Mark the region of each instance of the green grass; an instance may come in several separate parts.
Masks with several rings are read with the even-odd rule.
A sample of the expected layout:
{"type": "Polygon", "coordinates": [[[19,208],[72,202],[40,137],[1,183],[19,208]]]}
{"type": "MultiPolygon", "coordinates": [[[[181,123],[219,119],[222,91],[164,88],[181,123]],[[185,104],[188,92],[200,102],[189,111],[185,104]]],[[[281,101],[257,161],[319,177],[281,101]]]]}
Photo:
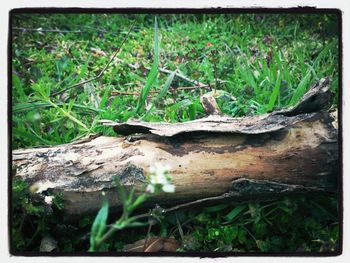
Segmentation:
{"type": "Polygon", "coordinates": [[[165,88],[194,85],[176,77],[169,82],[169,76],[158,71],[159,66],[173,71],[177,70],[189,78],[228,92],[238,99],[234,102],[230,101],[221,103],[224,112],[233,116],[242,116],[262,113],[295,104],[311,84],[322,77],[331,76],[331,87],[336,91],[338,78],[337,65],[337,36],[328,29],[335,25],[335,17],[323,15],[159,15],[157,28],[154,23],[155,15],[68,15],[44,15],[36,17],[28,15],[14,16],[14,28],[39,28],[72,31],[80,30],[85,33],[53,32],[13,31],[13,106],[15,110],[13,126],[13,148],[41,145],[43,140],[56,144],[68,142],[88,132],[102,132],[112,136],[112,131],[99,125],[98,120],[105,119],[124,121],[131,117],[140,117],[149,121],[164,121],[171,122],[184,121],[205,116],[198,99],[204,90],[180,91],[171,93],[165,88]],[[113,62],[99,80],[91,82],[81,87],[76,87],[56,96],[51,95],[72,85],[97,76],[121,43],[134,20],[134,28],[117,56],[123,62],[117,61],[113,62]],[[110,96],[110,91],[140,92],[138,99],[134,96],[110,96]],[[67,114],[61,111],[64,105],[71,105],[73,99],[74,112],[67,114]],[[152,90],[160,90],[165,87],[158,98],[147,98],[152,90]],[[74,118],[79,119],[82,123],[77,125],[82,128],[67,133],[76,122],[74,118]],[[94,54],[90,48],[96,48],[105,52],[106,56],[94,54]],[[23,133],[35,135],[36,140],[27,140],[23,138],[23,133]],[[45,105],[49,96],[51,102],[59,107],[45,105]],[[128,64],[138,65],[137,69],[129,68],[128,64]],[[38,118],[32,119],[27,116],[35,113],[38,118]],[[221,80],[219,87],[215,87],[216,79],[221,80]],[[145,106],[151,103],[152,107],[146,111],[145,106]],[[27,108],[27,112],[18,112],[22,108],[27,108]],[[218,69],[215,77],[214,63],[218,69]],[[55,119],[55,127],[50,123],[55,119]],[[30,108],[23,107],[31,103],[30,108]]]}
{"type": "MultiPolygon", "coordinates": [[[[314,82],[323,77],[330,76],[332,89],[337,95],[338,87],[338,50],[337,19],[335,15],[261,14],[234,14],[164,15],[73,14],[35,15],[13,15],[12,62],[12,111],[12,148],[20,148],[67,143],[90,133],[101,132],[105,135],[116,136],[111,128],[100,125],[98,121],[102,119],[125,121],[130,118],[140,118],[146,121],[183,122],[205,116],[199,99],[206,89],[181,90],[174,92],[172,88],[193,86],[193,84],[176,76],[175,71],[193,80],[210,85],[212,89],[221,90],[227,95],[217,97],[219,106],[224,113],[236,117],[259,114],[294,105],[314,82]],[[75,84],[98,76],[118,48],[122,48],[115,59],[100,78],[80,86],[68,88],[75,84]],[[125,95],[111,95],[112,91],[137,92],[139,96],[125,95]],[[30,31],[37,28],[58,30],[62,32],[30,31]],[[160,69],[169,69],[170,74],[161,73],[160,69]],[[132,24],[131,34],[127,35],[132,24]],[[126,36],[125,44],[121,45],[126,36]]],[[[337,247],[337,224],[336,203],[335,199],[328,199],[318,208],[305,204],[304,198],[292,201],[293,212],[279,208],[286,201],[280,201],[268,208],[262,210],[259,221],[252,215],[253,207],[260,204],[250,204],[236,210],[233,204],[213,212],[197,212],[211,220],[197,219],[198,215],[191,215],[195,223],[185,227],[186,235],[195,236],[199,242],[196,246],[198,251],[210,250],[223,251],[230,248],[242,251],[320,251],[337,247]],[[315,213],[328,204],[332,215],[325,219],[315,213]],[[298,216],[298,223],[293,215],[298,216]]],[[[158,230],[165,234],[173,227],[169,220],[158,230]]],[[[117,240],[109,244],[110,250],[126,242],[127,238],[117,240]]],[[[84,245],[77,245],[76,239],[68,250],[84,250],[84,245]]],[[[27,249],[38,249],[32,243],[27,249]]]]}

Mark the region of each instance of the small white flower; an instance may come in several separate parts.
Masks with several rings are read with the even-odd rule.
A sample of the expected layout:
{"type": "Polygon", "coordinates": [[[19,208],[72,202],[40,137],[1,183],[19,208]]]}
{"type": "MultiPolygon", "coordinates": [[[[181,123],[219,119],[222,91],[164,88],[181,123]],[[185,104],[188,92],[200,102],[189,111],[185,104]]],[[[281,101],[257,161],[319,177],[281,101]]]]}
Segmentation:
{"type": "Polygon", "coordinates": [[[163,185],[162,189],[164,192],[171,193],[175,192],[175,186],[171,184],[167,184],[163,185]]]}
{"type": "Polygon", "coordinates": [[[166,174],[159,174],[161,173],[155,175],[157,183],[162,185],[167,183],[168,182],[168,178],[167,178],[166,174]]]}
{"type": "Polygon", "coordinates": [[[158,189],[160,189],[165,192],[174,192],[175,190],[175,186],[171,184],[171,178],[168,174],[170,168],[168,165],[164,165],[160,163],[155,163],[155,165],[150,167],[149,171],[150,171],[151,175],[150,176],[150,184],[146,187],[146,192],[153,193],[158,189]]]}
{"type": "Polygon", "coordinates": [[[30,186],[29,190],[33,193],[42,193],[42,192],[47,190],[49,188],[54,188],[55,186],[55,184],[49,181],[45,181],[47,182],[40,182],[34,183],[34,184],[30,186]]]}
{"type": "Polygon", "coordinates": [[[155,163],[155,165],[150,167],[150,173],[153,173],[158,175],[162,175],[169,171],[170,169],[171,168],[167,165],[164,165],[160,163],[155,163]]]}
{"type": "Polygon", "coordinates": [[[155,192],[155,186],[152,184],[148,184],[146,188],[146,192],[153,193],[155,192]]]}
{"type": "Polygon", "coordinates": [[[150,170],[149,168],[150,173],[155,173],[156,171],[156,167],[154,166],[150,166],[150,170]]]}
{"type": "Polygon", "coordinates": [[[157,182],[156,181],[156,177],[153,175],[151,175],[150,178],[150,184],[156,184],[157,182]]]}
{"type": "Polygon", "coordinates": [[[54,196],[45,196],[45,199],[44,200],[46,204],[51,205],[53,200],[54,196]]]}

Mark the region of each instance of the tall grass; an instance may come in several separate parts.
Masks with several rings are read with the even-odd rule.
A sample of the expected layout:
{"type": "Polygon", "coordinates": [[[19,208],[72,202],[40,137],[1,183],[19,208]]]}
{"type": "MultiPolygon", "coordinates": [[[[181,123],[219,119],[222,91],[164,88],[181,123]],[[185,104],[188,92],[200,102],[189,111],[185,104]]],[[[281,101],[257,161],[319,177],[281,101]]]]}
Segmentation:
{"type": "Polygon", "coordinates": [[[323,34],[331,25],[330,18],[321,15],[310,18],[302,15],[291,16],[287,15],[156,15],[139,15],[131,17],[118,15],[92,15],[82,14],[78,16],[66,15],[54,15],[46,18],[30,16],[25,19],[17,19],[16,27],[39,28],[60,28],[64,23],[66,30],[84,30],[83,34],[46,32],[42,34],[35,31],[22,32],[14,31],[13,80],[14,147],[28,147],[41,144],[45,140],[54,144],[70,141],[86,132],[85,126],[92,132],[102,132],[107,135],[114,135],[113,130],[98,124],[98,119],[107,119],[125,121],[130,117],[142,118],[148,121],[159,121],[180,122],[202,117],[204,113],[199,98],[205,91],[200,89],[174,92],[170,87],[192,86],[192,84],[177,77],[175,73],[165,74],[159,72],[160,66],[173,72],[177,71],[191,79],[214,86],[217,79],[221,83],[218,87],[237,99],[233,101],[218,98],[221,109],[224,113],[236,117],[263,113],[295,104],[312,84],[322,77],[331,76],[331,88],[337,92],[337,38],[331,34],[323,34]],[[44,91],[50,89],[53,94],[74,83],[92,78],[100,72],[127,32],[128,18],[135,20],[135,30],[130,34],[117,58],[122,60],[111,64],[100,80],[89,83],[90,87],[75,88],[58,96],[49,97],[52,104],[43,99],[33,102],[36,85],[40,85],[44,91]],[[131,96],[110,96],[113,90],[139,93],[139,97],[131,96]],[[99,49],[107,54],[105,56],[93,54],[90,48],[99,49]],[[30,139],[23,139],[23,132],[35,135],[30,139]],[[219,54],[212,60],[212,50],[219,54]],[[134,64],[136,68],[130,68],[127,64],[134,64]],[[63,112],[62,109],[71,115],[73,119],[63,112]],[[160,92],[155,94],[149,91],[153,90],[160,92]],[[71,129],[76,124],[79,129],[71,129]],[[307,26],[310,21],[314,27],[307,26]],[[163,45],[160,50],[160,38],[163,45]],[[35,115],[41,118],[31,118],[35,115]]]}
{"type": "Polygon", "coordinates": [[[139,98],[135,112],[138,113],[145,104],[148,95],[150,90],[157,80],[159,61],[159,47],[158,28],[157,17],[155,17],[154,30],[154,55],[153,53],[154,58],[152,67],[147,77],[145,86],[143,88],[139,97],[139,98]]]}

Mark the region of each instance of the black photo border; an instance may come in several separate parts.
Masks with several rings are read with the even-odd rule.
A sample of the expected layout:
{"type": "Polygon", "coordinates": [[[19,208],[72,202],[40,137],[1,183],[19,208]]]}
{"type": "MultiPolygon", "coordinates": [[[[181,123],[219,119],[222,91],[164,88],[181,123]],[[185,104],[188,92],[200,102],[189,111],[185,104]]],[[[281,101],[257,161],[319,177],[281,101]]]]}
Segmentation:
{"type": "Polygon", "coordinates": [[[162,257],[166,256],[177,257],[191,257],[210,258],[248,256],[266,256],[321,257],[338,256],[343,253],[343,122],[343,74],[343,53],[342,32],[343,28],[342,23],[342,10],[334,8],[320,8],[303,6],[288,8],[267,8],[263,7],[253,8],[222,8],[218,7],[212,8],[81,8],[77,7],[67,8],[52,8],[48,7],[38,8],[19,8],[10,10],[9,15],[8,42],[8,102],[7,106],[8,116],[8,199],[8,233],[9,251],[12,256],[22,256],[31,257],[52,256],[59,257],[63,256],[114,257],[150,257],[162,257]],[[12,179],[11,170],[12,164],[12,50],[12,19],[15,14],[88,14],[199,14],[294,14],[333,14],[337,16],[338,24],[338,70],[339,74],[338,83],[338,141],[339,171],[337,183],[338,191],[339,244],[338,251],[330,252],[159,252],[155,253],[133,252],[33,252],[35,251],[22,252],[14,251],[11,245],[12,237],[11,233],[12,221],[12,179]]]}

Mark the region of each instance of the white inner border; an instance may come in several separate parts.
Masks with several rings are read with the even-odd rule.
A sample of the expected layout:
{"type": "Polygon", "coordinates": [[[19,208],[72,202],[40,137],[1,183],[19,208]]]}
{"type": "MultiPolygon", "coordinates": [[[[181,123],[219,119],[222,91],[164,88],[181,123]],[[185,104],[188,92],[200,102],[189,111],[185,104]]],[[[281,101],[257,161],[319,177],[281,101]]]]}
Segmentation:
{"type": "Polygon", "coordinates": [[[287,262],[302,262],[306,261],[319,263],[328,262],[349,262],[350,258],[350,227],[344,222],[350,222],[349,205],[350,190],[348,190],[349,184],[348,174],[350,173],[349,164],[346,160],[350,160],[348,142],[349,142],[348,135],[350,134],[349,123],[349,106],[348,102],[350,78],[349,70],[350,56],[349,52],[350,42],[349,36],[350,32],[348,26],[350,26],[350,1],[344,0],[335,0],[331,1],[323,0],[301,0],[297,1],[287,0],[282,1],[272,0],[264,0],[256,1],[248,0],[244,1],[214,0],[178,0],[174,1],[164,0],[117,0],[119,1],[103,0],[96,1],[88,0],[63,0],[59,1],[47,0],[29,0],[25,1],[17,0],[5,0],[1,3],[0,14],[0,23],[1,33],[0,50],[1,54],[0,67],[1,94],[0,99],[1,114],[0,115],[0,144],[3,148],[0,155],[0,174],[1,178],[0,187],[1,202],[0,203],[1,222],[0,226],[0,256],[3,262],[33,262],[37,263],[58,262],[65,262],[69,260],[87,263],[99,261],[106,262],[161,262],[165,260],[172,262],[180,261],[183,262],[228,262],[239,261],[240,263],[251,262],[258,260],[262,263],[287,262]],[[14,257],[9,255],[8,240],[8,223],[7,216],[8,210],[7,203],[8,199],[7,188],[7,168],[8,158],[7,145],[8,141],[7,126],[7,56],[8,24],[9,10],[16,8],[33,7],[74,7],[97,8],[131,8],[136,7],[143,8],[206,8],[211,7],[252,8],[256,7],[279,8],[297,7],[298,6],[314,6],[318,8],[336,8],[341,10],[343,15],[343,153],[344,167],[343,165],[344,199],[343,255],[336,257],[238,257],[216,258],[212,259],[208,258],[201,259],[197,257],[81,257],[14,257]]]}

